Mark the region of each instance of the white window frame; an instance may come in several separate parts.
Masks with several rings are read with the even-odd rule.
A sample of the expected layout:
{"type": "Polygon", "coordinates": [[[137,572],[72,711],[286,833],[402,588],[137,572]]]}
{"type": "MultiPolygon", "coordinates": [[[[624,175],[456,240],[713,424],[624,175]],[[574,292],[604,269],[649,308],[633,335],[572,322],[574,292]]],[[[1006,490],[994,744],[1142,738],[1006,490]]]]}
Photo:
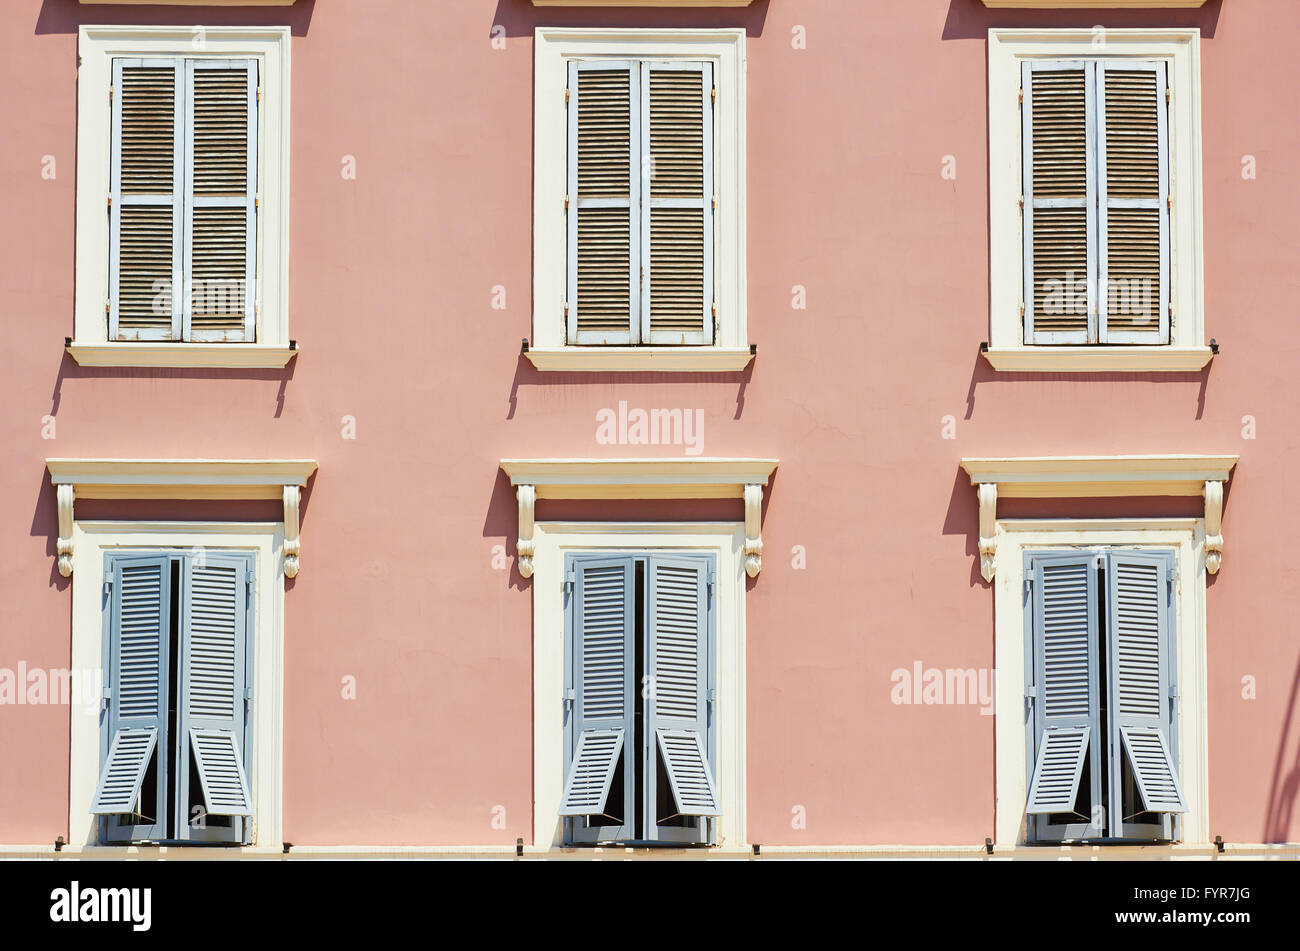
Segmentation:
{"type": "Polygon", "coordinates": [[[563,819],[558,814],[563,793],[565,650],[564,555],[568,552],[667,550],[717,555],[717,758],[715,776],[722,813],[717,822],[716,848],[743,849],[746,835],[745,750],[745,563],[743,522],[680,523],[538,522],[535,527],[533,590],[533,670],[534,726],[533,779],[534,818],[533,842],[536,849],[591,848],[564,845],[563,819]]]}
{"type": "MultiPolygon", "coordinates": [[[[103,569],[105,552],[127,549],[225,549],[255,553],[253,655],[253,748],[251,792],[254,810],[249,846],[229,846],[240,851],[280,849],[282,838],[283,627],[284,616],[284,523],[165,522],[77,520],[73,527],[73,543],[78,570],[72,575],[72,670],[79,671],[104,670],[103,641],[103,569]]],[[[96,817],[90,813],[101,768],[101,725],[98,705],[74,706],[71,720],[69,794],[69,846],[74,850],[103,849],[116,853],[141,851],[139,846],[105,845],[98,842],[96,817]]],[[[185,852],[186,845],[148,850],[148,854],[185,852]]]]}
{"type": "Polygon", "coordinates": [[[988,30],[990,250],[990,340],[985,356],[996,370],[1086,372],[1123,371],[1196,371],[1213,357],[1204,330],[1201,126],[1200,29],[1070,29],[992,29],[988,30]],[[1174,312],[1169,344],[1058,346],[1025,344],[1021,308],[1024,291],[1024,252],[1021,208],[1022,182],[1021,66],[1024,61],[1044,59],[1129,59],[1166,62],[1171,99],[1168,124],[1170,192],[1173,202],[1170,218],[1170,289],[1174,312]]]}
{"type": "Polygon", "coordinates": [[[79,33],[77,140],[76,259],[74,333],[67,350],[79,364],[94,366],[246,367],[284,367],[297,351],[289,345],[288,294],[290,28],[282,27],[81,26],[79,33]],[[113,59],[123,57],[252,58],[258,60],[261,97],[258,113],[258,194],[255,298],[257,302],[256,343],[123,342],[109,340],[106,307],[109,296],[109,218],[106,212],[111,163],[111,105],[109,97],[113,59]]]}
{"type": "MultiPolygon", "coordinates": [[[[1209,843],[1208,790],[1207,645],[1205,599],[1205,522],[1197,518],[1151,519],[999,519],[996,524],[997,566],[994,580],[996,693],[995,842],[998,847],[1012,848],[1027,845],[1026,803],[1028,794],[1027,729],[1025,694],[1026,627],[1024,596],[1024,551],[1112,548],[1171,549],[1175,551],[1177,586],[1175,629],[1178,692],[1176,757],[1188,811],[1182,816],[1180,846],[1203,846],[1209,843]]],[[[1116,846],[1107,849],[1170,849],[1178,846],[1116,846]]],[[[1048,843],[1033,848],[1053,848],[1048,843]]]]}
{"type": "Polygon", "coordinates": [[[540,370],[719,372],[743,370],[751,358],[746,326],[745,35],[744,29],[583,29],[538,27],[535,32],[533,266],[533,308],[532,335],[526,356],[540,370]],[[714,109],[714,178],[717,206],[714,217],[714,285],[718,311],[717,330],[713,343],[705,346],[569,346],[565,317],[567,237],[565,203],[567,172],[567,109],[565,99],[569,61],[594,59],[710,61],[718,94],[714,109]]]}

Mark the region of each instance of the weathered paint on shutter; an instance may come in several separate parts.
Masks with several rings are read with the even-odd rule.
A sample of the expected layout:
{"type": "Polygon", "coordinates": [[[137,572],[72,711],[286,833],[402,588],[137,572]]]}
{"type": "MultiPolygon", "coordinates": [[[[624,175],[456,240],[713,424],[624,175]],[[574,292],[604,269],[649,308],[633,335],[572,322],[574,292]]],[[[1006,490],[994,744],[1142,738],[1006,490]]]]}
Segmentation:
{"type": "Polygon", "coordinates": [[[1173,575],[1172,555],[1161,552],[1112,551],[1107,554],[1109,703],[1112,753],[1112,799],[1118,802],[1121,767],[1121,745],[1128,758],[1143,803],[1148,812],[1186,812],[1171,744],[1173,695],[1171,606],[1173,575]]]}
{"type": "Polygon", "coordinates": [[[178,763],[181,773],[177,828],[188,827],[190,755],[195,765],[206,810],[210,815],[251,816],[252,804],[245,764],[246,734],[245,690],[248,686],[247,635],[249,559],[205,552],[185,559],[182,580],[180,698],[178,763]]]}
{"type": "MultiPolygon", "coordinates": [[[[679,815],[718,816],[721,812],[713,773],[713,744],[710,702],[714,684],[709,599],[712,560],[669,555],[652,555],[648,562],[648,622],[646,710],[647,737],[655,737],[646,753],[647,775],[655,776],[656,756],[661,756],[679,815]]],[[[654,823],[671,817],[651,816],[654,823]]],[[[653,804],[657,797],[649,794],[646,801],[653,804]]]]}
{"type": "Polygon", "coordinates": [[[1024,331],[1026,344],[1084,344],[1096,341],[1096,303],[1092,275],[1096,272],[1095,205],[1096,201],[1095,116],[1092,105],[1095,99],[1095,64],[1083,61],[1033,61],[1022,64],[1023,229],[1024,251],[1024,331]]]}
{"type": "Polygon", "coordinates": [[[193,59],[186,61],[185,153],[187,174],[184,192],[186,293],[183,302],[184,340],[200,342],[252,342],[255,338],[255,285],[258,73],[256,60],[217,60],[193,59]]]}
{"type": "Polygon", "coordinates": [[[642,62],[641,71],[642,212],[640,226],[642,288],[640,314],[641,341],[653,345],[711,344],[714,330],[713,304],[714,196],[713,175],[712,64],[692,62],[642,62]]]}
{"type": "MultiPolygon", "coordinates": [[[[1035,555],[1032,561],[1033,680],[1035,747],[1027,809],[1030,816],[1073,812],[1090,741],[1104,746],[1099,720],[1098,633],[1099,597],[1095,553],[1079,552],[1059,555],[1035,555]]],[[[1093,803],[1099,802],[1099,772],[1094,766],[1089,777],[1093,803]]]]}
{"type": "Polygon", "coordinates": [[[179,340],[181,335],[181,314],[183,223],[183,148],[184,84],[182,60],[174,58],[114,58],[112,71],[109,281],[108,335],[110,340],[133,341],[179,340]]]}
{"type": "MultiPolygon", "coordinates": [[[[632,556],[591,556],[572,556],[569,564],[573,579],[569,614],[568,659],[566,666],[566,697],[570,700],[564,786],[560,816],[590,816],[606,814],[608,792],[623,752],[633,734],[635,568],[632,556]]],[[[632,790],[633,756],[622,756],[625,800],[621,807],[626,830],[631,828],[632,816],[626,806],[632,790]]],[[[610,838],[631,837],[619,832],[610,838]]]]}
{"type": "Polygon", "coordinates": [[[1110,61],[1097,63],[1099,234],[1099,286],[1100,342],[1115,344],[1163,344],[1169,342],[1170,259],[1166,66],[1161,62],[1110,61]]]}
{"type": "Polygon", "coordinates": [[[640,201],[638,96],[639,70],[631,61],[590,61],[569,63],[567,222],[567,336],[570,344],[632,344],[638,340],[640,260],[638,216],[640,201]]]}
{"type": "Polygon", "coordinates": [[[106,637],[109,695],[106,717],[107,752],[91,811],[99,815],[136,815],[141,817],[139,837],[158,838],[164,822],[161,806],[167,786],[167,756],[157,756],[157,801],[139,803],[143,779],[156,752],[167,748],[167,701],[166,678],[169,650],[170,559],[164,555],[109,555],[105,576],[109,587],[106,637]]]}

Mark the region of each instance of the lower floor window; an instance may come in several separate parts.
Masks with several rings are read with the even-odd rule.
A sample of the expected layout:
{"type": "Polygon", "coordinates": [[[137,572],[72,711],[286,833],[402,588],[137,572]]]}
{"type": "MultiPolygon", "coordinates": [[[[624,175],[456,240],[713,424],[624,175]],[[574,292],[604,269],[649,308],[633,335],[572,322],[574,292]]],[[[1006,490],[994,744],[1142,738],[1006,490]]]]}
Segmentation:
{"type": "Polygon", "coordinates": [[[1025,553],[1027,639],[1028,835],[1030,841],[1098,840],[1155,841],[1180,839],[1179,815],[1187,812],[1177,767],[1177,689],[1175,673],[1175,560],[1173,551],[1109,548],[1025,553]]]}
{"type": "Polygon", "coordinates": [[[101,713],[101,773],[90,812],[100,817],[99,837],[102,842],[248,843],[253,812],[250,792],[253,613],[254,553],[195,550],[116,551],[105,555],[104,618],[105,695],[101,713]]]}
{"type": "Polygon", "coordinates": [[[560,808],[567,843],[710,844],[717,840],[714,824],[721,813],[716,785],[716,623],[714,597],[716,565],[714,555],[655,552],[571,554],[565,555],[565,778],[560,808]]]}

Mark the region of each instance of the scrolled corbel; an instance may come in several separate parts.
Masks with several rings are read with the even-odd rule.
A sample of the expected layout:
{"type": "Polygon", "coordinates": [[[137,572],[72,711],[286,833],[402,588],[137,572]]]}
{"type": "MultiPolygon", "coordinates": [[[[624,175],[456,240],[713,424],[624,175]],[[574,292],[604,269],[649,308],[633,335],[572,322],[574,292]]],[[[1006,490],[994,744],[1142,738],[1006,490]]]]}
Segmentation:
{"type": "Polygon", "coordinates": [[[71,577],[73,565],[73,551],[72,538],[74,519],[74,507],[75,493],[73,484],[57,484],[56,491],[58,520],[57,559],[57,569],[61,577],[71,577]]]}
{"type": "Polygon", "coordinates": [[[283,489],[284,521],[284,551],[283,564],[285,577],[291,579],[296,577],[300,567],[300,556],[301,546],[299,536],[300,523],[299,510],[301,491],[300,486],[286,485],[283,489]]]}
{"type": "Polygon", "coordinates": [[[1223,481],[1207,480],[1204,484],[1203,494],[1205,505],[1205,559],[1206,569],[1209,574],[1216,574],[1221,566],[1224,541],[1222,531],[1223,481]]]}
{"type": "Polygon", "coordinates": [[[981,575],[987,582],[992,582],[996,574],[996,550],[997,546],[996,521],[997,483],[979,483],[977,487],[979,507],[979,547],[981,575]]]}
{"type": "Polygon", "coordinates": [[[755,578],[761,570],[762,564],[761,515],[762,497],[762,486],[758,484],[745,484],[743,491],[745,514],[745,536],[744,549],[746,574],[751,578],[755,578]]]}
{"type": "Polygon", "coordinates": [[[519,484],[516,488],[518,504],[518,534],[517,543],[518,569],[521,577],[527,579],[533,575],[533,559],[535,552],[534,529],[534,519],[536,492],[534,484],[519,484]]]}

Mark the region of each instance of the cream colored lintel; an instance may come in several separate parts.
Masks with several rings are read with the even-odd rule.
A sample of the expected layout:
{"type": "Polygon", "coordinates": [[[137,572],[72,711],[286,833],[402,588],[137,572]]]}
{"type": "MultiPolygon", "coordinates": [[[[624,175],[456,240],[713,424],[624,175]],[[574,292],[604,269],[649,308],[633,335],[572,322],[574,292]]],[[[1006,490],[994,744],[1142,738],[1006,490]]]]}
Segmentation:
{"type": "Polygon", "coordinates": [[[65,349],[80,366],[140,367],[278,368],[286,366],[298,353],[297,347],[251,344],[211,344],[132,342],[106,342],[84,343],[73,341],[65,349]]]}
{"type": "MultiPolygon", "coordinates": [[[[549,7],[684,7],[692,8],[715,7],[747,7],[755,0],[530,0],[534,6],[549,7]]],[[[109,0],[96,0],[96,2],[109,2],[109,0]]]]}
{"type": "Polygon", "coordinates": [[[772,459],[699,458],[695,459],[571,459],[501,460],[500,465],[515,486],[518,506],[518,565],[521,577],[530,578],[533,572],[535,503],[537,499],[666,499],[740,498],[744,500],[746,574],[755,578],[761,569],[761,517],[762,491],[779,461],[772,459]]]}
{"type": "Polygon", "coordinates": [[[1063,9],[1067,10],[1128,8],[1133,9],[1172,8],[1200,8],[1207,0],[981,0],[986,7],[996,9],[1012,8],[1017,9],[1063,9]]]}
{"type": "Polygon", "coordinates": [[[755,356],[748,348],[625,347],[596,348],[591,347],[560,347],[556,348],[531,348],[523,354],[540,371],[646,372],[729,372],[743,370],[755,356]]]}
{"type": "Polygon", "coordinates": [[[984,351],[984,356],[995,370],[1007,372],[1192,372],[1200,370],[1214,357],[1210,347],[1185,348],[1122,346],[1073,347],[1033,346],[1034,347],[991,348],[984,351]]]}

